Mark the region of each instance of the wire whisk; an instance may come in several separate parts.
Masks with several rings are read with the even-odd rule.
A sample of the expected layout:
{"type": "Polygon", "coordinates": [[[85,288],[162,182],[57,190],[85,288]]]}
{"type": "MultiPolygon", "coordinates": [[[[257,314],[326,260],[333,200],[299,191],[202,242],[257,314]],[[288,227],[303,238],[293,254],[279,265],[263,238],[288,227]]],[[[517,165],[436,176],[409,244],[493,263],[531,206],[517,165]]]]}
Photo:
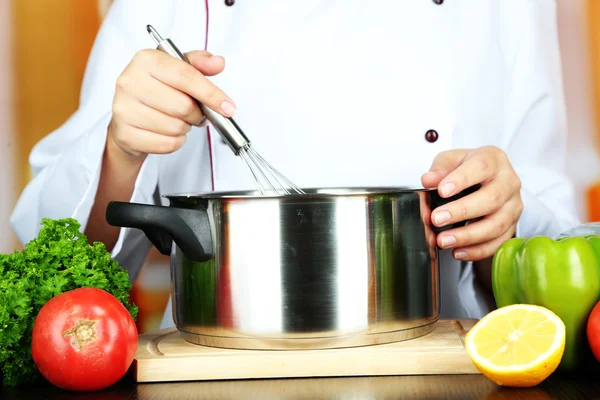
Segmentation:
{"type": "MultiPolygon", "coordinates": [[[[254,179],[255,185],[261,195],[268,194],[269,192],[280,195],[296,193],[297,194],[305,194],[305,192],[279,172],[252,148],[249,140],[234,120],[223,116],[201,103],[197,101],[200,108],[205,117],[219,133],[234,153],[241,158],[254,179]]],[[[163,39],[151,25],[147,25],[147,31],[157,45],[157,49],[173,56],[185,62],[189,62],[170,39],[163,39]]]]}

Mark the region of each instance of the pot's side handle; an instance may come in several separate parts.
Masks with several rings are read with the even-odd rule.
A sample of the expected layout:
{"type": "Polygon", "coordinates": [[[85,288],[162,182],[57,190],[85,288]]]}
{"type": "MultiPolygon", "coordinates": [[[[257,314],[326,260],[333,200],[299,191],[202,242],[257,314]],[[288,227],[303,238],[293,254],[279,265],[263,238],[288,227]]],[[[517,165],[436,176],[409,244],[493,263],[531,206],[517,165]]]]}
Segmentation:
{"type": "Polygon", "coordinates": [[[211,231],[208,216],[206,210],[198,209],[188,209],[124,202],[110,201],[106,210],[106,219],[109,225],[121,227],[136,228],[142,230],[155,247],[164,255],[170,255],[173,240],[191,261],[204,262],[210,260],[213,256],[213,245],[211,231]]]}
{"type": "MultiPolygon", "coordinates": [[[[433,192],[432,201],[431,207],[432,211],[436,208],[454,201],[467,196],[475,192],[481,188],[481,184],[476,184],[460,192],[455,195],[448,198],[442,198],[437,192],[433,192]]],[[[463,221],[456,223],[447,225],[442,227],[438,227],[433,225],[433,231],[437,234],[450,229],[464,226],[469,222],[475,222],[473,221],[463,221]]]]}

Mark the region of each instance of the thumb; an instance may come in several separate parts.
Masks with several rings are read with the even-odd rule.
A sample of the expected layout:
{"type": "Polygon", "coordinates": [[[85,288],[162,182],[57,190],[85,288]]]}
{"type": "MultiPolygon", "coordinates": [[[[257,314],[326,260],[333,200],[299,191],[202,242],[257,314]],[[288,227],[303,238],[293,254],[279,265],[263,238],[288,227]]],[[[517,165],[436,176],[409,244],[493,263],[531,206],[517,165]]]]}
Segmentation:
{"type": "Polygon", "coordinates": [[[189,63],[201,72],[204,76],[212,76],[216,75],[220,73],[224,70],[225,65],[225,61],[223,57],[219,56],[215,56],[209,52],[200,50],[197,50],[186,53],[185,55],[189,63]]]}
{"type": "Polygon", "coordinates": [[[456,150],[450,150],[439,153],[434,159],[428,172],[421,176],[421,181],[424,188],[436,188],[442,180],[451,172],[459,166],[465,159],[469,151],[461,149],[456,150]]]}

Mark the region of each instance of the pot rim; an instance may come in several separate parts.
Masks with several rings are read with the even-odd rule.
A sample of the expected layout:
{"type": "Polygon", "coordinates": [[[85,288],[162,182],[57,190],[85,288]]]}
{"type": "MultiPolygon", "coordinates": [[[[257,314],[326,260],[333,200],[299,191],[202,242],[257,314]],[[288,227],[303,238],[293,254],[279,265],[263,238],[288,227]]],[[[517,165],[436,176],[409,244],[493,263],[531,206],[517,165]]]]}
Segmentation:
{"type": "Polygon", "coordinates": [[[414,188],[399,186],[377,186],[375,187],[362,186],[358,187],[325,187],[301,188],[307,194],[298,194],[294,192],[289,194],[271,193],[261,194],[256,190],[213,191],[197,193],[179,193],[161,195],[163,198],[172,199],[265,199],[290,198],[312,198],[335,197],[342,197],[365,196],[383,194],[397,194],[408,193],[431,192],[437,190],[434,188],[414,188]]]}

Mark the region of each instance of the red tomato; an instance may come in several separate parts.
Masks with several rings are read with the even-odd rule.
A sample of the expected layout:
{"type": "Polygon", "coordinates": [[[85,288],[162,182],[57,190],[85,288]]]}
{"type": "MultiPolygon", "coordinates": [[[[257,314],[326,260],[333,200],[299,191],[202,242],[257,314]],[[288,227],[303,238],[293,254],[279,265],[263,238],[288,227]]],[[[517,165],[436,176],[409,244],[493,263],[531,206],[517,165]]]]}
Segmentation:
{"type": "Polygon", "coordinates": [[[32,354],[34,362],[41,373],[49,382],[63,389],[75,391],[91,391],[105,388],[119,381],[126,373],[135,357],[138,341],[138,332],[133,318],[124,306],[112,295],[104,290],[93,288],[79,288],[56,296],[47,302],[40,310],[34,324],[32,336],[32,354]]]}
{"type": "Polygon", "coordinates": [[[594,307],[591,312],[588,318],[587,327],[587,336],[590,347],[596,359],[600,362],[600,301],[594,307]]]}

